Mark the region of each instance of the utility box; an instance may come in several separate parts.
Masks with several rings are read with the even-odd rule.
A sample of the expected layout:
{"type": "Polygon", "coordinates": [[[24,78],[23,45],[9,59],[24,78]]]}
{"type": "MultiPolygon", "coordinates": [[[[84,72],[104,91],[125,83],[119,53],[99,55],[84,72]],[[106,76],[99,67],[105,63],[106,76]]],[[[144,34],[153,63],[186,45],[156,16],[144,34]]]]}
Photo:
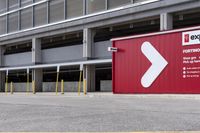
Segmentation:
{"type": "Polygon", "coordinates": [[[148,34],[132,36],[128,37],[112,39],[113,45],[112,47],[116,48],[118,52],[113,52],[113,82],[112,80],[113,88],[113,93],[130,94],[200,94],[200,27],[193,27],[191,28],[181,29],[148,34]]]}

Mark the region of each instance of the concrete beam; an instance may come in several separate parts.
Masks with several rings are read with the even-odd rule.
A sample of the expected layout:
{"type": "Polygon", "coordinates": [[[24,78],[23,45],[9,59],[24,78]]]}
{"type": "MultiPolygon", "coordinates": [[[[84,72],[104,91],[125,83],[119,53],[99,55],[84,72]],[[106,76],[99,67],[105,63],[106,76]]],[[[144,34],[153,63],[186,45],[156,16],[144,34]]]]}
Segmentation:
{"type": "Polygon", "coordinates": [[[27,68],[32,69],[48,68],[56,68],[58,66],[78,66],[82,64],[87,65],[101,64],[105,64],[112,63],[112,59],[99,59],[97,60],[89,60],[85,61],[71,62],[58,63],[54,64],[43,64],[39,65],[25,66],[8,67],[0,68],[0,71],[5,71],[10,70],[8,71],[15,70],[26,70],[27,68]]]}

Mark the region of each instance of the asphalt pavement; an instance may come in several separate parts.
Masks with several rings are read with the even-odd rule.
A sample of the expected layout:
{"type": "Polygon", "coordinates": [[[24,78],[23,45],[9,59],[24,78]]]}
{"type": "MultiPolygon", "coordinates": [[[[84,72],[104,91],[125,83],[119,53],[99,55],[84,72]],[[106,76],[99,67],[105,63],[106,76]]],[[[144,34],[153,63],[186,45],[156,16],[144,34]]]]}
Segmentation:
{"type": "Polygon", "coordinates": [[[67,131],[76,132],[82,131],[85,132],[92,132],[101,131],[105,132],[118,131],[200,131],[200,96],[197,95],[194,99],[191,95],[187,97],[182,96],[180,97],[175,97],[158,95],[154,96],[153,95],[149,96],[141,95],[143,96],[119,95],[97,95],[79,96],[76,94],[71,95],[65,94],[66,95],[45,94],[37,95],[27,94],[18,94],[10,95],[0,94],[0,131],[9,132],[34,132],[32,131],[41,132],[67,131]]]}

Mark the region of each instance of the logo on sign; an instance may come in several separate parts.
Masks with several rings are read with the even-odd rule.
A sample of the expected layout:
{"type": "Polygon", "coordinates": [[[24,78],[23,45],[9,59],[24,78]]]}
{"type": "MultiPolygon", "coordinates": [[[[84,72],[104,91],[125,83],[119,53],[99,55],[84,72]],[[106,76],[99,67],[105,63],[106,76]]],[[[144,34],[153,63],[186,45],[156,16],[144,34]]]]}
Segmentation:
{"type": "Polygon", "coordinates": [[[184,38],[186,44],[187,43],[189,42],[189,34],[185,34],[185,40],[184,38]]]}
{"type": "Polygon", "coordinates": [[[200,44],[200,30],[195,30],[197,31],[183,32],[182,35],[182,44],[183,46],[187,45],[191,45],[200,44]]]}

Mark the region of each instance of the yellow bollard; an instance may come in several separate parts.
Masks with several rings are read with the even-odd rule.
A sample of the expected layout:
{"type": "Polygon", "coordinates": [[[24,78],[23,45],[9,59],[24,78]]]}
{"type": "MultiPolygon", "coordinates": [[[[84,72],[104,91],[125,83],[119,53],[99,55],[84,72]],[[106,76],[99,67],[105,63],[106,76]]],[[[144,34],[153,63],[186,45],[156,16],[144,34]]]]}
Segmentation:
{"type": "Polygon", "coordinates": [[[58,93],[58,84],[59,76],[59,72],[57,72],[56,85],[56,96],[58,93]]]}
{"type": "Polygon", "coordinates": [[[27,83],[26,92],[28,93],[30,91],[29,78],[29,73],[27,73],[27,83]]]}
{"type": "Polygon", "coordinates": [[[5,92],[7,96],[8,90],[8,75],[6,75],[6,79],[5,92]]]}
{"type": "Polygon", "coordinates": [[[64,94],[64,80],[61,80],[61,94],[64,94]]]}
{"type": "Polygon", "coordinates": [[[78,87],[78,95],[80,95],[81,87],[82,75],[82,71],[80,71],[80,74],[78,87]]]}
{"type": "Polygon", "coordinates": [[[11,82],[10,85],[10,91],[12,95],[13,93],[13,82],[11,82]]]}
{"type": "Polygon", "coordinates": [[[33,79],[32,84],[32,90],[33,94],[36,94],[35,87],[35,81],[33,79]]]}
{"type": "Polygon", "coordinates": [[[85,96],[87,94],[86,87],[86,79],[84,79],[83,82],[83,90],[85,96]]]}

